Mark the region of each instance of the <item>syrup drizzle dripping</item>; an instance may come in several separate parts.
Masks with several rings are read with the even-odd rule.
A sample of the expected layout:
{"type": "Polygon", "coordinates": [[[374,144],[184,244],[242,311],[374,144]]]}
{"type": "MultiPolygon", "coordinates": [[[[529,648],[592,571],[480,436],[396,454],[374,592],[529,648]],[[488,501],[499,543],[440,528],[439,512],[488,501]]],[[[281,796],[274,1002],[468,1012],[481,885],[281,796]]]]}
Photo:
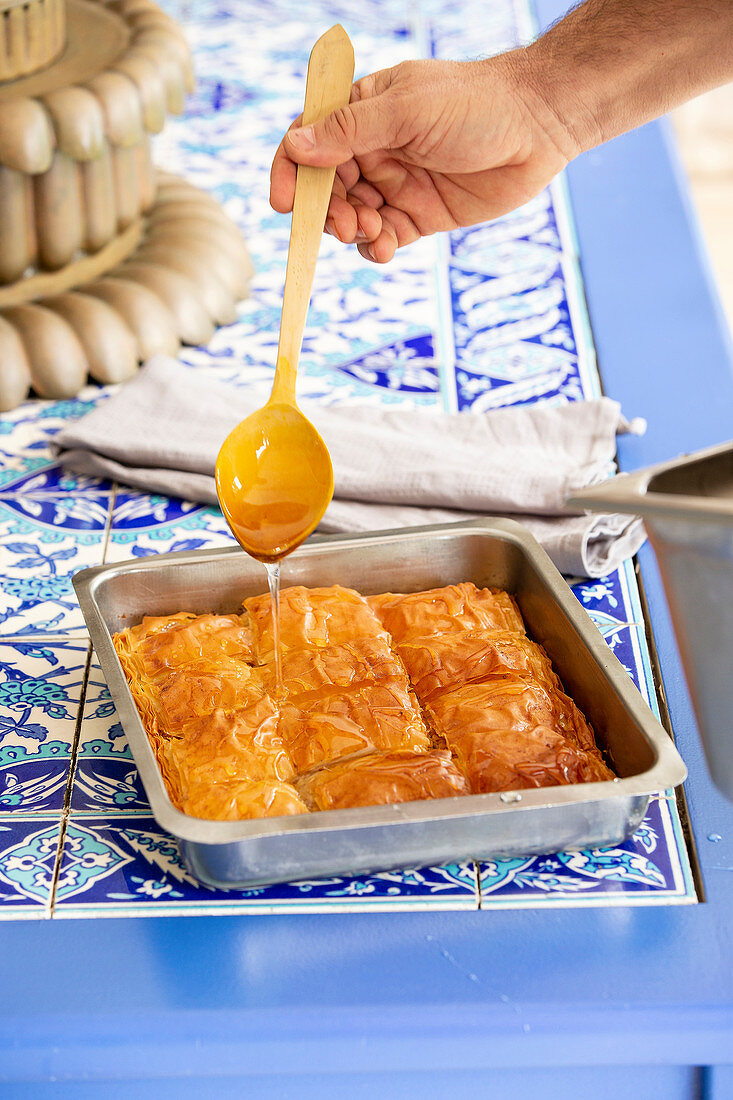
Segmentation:
{"type": "Polygon", "coordinates": [[[284,688],[282,672],[282,661],[280,631],[280,562],[264,562],[267,573],[271,602],[272,621],[275,664],[275,691],[276,701],[281,702],[284,697],[284,688]]]}

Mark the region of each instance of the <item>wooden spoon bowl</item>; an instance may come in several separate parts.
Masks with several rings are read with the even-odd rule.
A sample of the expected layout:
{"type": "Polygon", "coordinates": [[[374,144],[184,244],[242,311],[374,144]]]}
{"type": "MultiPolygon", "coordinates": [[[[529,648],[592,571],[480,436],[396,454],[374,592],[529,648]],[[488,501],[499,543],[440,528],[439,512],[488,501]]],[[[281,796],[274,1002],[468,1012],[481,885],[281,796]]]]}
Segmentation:
{"type": "Polygon", "coordinates": [[[330,456],[322,439],[313,426],[292,403],[270,403],[238,425],[226,440],[216,465],[217,492],[229,525],[240,544],[249,554],[261,561],[276,561],[291,551],[311,533],[320,521],[333,494],[333,474],[330,456]]]}

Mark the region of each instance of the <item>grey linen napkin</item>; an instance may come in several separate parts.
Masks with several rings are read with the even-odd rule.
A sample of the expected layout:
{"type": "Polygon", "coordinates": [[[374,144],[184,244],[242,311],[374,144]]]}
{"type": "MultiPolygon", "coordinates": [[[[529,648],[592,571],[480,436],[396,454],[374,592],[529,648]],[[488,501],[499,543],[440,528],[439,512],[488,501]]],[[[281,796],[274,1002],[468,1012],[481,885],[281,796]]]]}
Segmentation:
{"type": "MultiPolygon", "coordinates": [[[[335,496],[320,529],[326,531],[359,531],[470,518],[476,515],[510,515],[521,520],[535,535],[563,573],[578,576],[603,576],[636,552],[644,539],[642,524],[633,517],[568,514],[565,497],[614,473],[615,433],[631,430],[615,401],[605,398],[578,403],[501,409],[481,414],[447,414],[426,410],[392,410],[359,406],[301,406],[324,437],[334,464],[335,496]]],[[[140,489],[210,503],[217,503],[213,472],[218,449],[231,428],[263,402],[262,396],[217,382],[163,356],[155,356],[131,381],[55,438],[62,463],[79,474],[105,477],[140,489]]]]}

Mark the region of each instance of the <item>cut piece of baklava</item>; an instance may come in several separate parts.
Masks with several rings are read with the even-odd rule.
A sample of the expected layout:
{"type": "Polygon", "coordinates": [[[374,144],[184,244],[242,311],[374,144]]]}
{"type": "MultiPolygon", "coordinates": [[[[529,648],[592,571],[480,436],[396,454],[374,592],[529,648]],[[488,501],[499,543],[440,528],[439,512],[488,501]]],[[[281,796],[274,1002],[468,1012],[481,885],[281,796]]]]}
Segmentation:
{"type": "MultiPolygon", "coordinates": [[[[281,592],[281,629],[283,676],[285,699],[281,708],[280,733],[297,773],[301,773],[346,756],[371,750],[406,749],[421,752],[430,748],[429,736],[403,666],[389,645],[389,637],[364,598],[352,590],[335,586],[327,589],[289,588],[281,592]]],[[[271,655],[272,645],[269,597],[244,601],[252,619],[258,653],[271,655]]]]}
{"type": "Polygon", "coordinates": [[[229,780],[197,775],[190,780],[187,797],[182,800],[179,807],[183,812],[195,817],[213,820],[238,820],[285,816],[308,812],[308,808],[291,785],[270,780],[229,780]]]}
{"type": "MultiPolygon", "coordinates": [[[[327,588],[306,588],[299,585],[284,589],[280,592],[280,637],[282,650],[327,647],[345,643],[359,637],[372,637],[385,633],[382,626],[364,598],[353,590],[335,585],[327,588]]],[[[250,616],[254,634],[255,651],[260,662],[272,660],[274,651],[271,604],[269,593],[246,599],[243,606],[250,616]]]]}
{"type": "Polygon", "coordinates": [[[171,799],[183,811],[197,817],[230,819],[302,812],[303,808],[295,790],[288,782],[295,772],[278,731],[278,711],[270,699],[265,697],[253,706],[234,711],[218,710],[204,717],[192,719],[173,737],[158,738],[157,754],[171,799]]]}
{"type": "Polygon", "coordinates": [[[260,669],[223,654],[217,659],[210,657],[189,662],[166,672],[156,678],[155,683],[161,720],[169,730],[174,731],[180,728],[193,717],[204,716],[219,708],[232,709],[254,703],[266,694],[263,675],[260,669]]]}
{"type": "Polygon", "coordinates": [[[431,746],[429,735],[414,697],[406,683],[397,682],[368,683],[343,691],[326,691],[312,697],[304,696],[281,707],[280,732],[287,751],[298,774],[349,755],[375,749],[409,749],[415,752],[426,752],[431,746]]]}
{"type": "Polygon", "coordinates": [[[196,660],[207,659],[217,660],[223,655],[251,663],[254,659],[251,627],[248,620],[238,615],[206,615],[181,615],[165,618],[145,618],[139,626],[131,628],[129,632],[132,646],[137,652],[147,675],[154,676],[167,669],[175,669],[196,660]]]}
{"type": "Polygon", "coordinates": [[[559,681],[544,650],[524,634],[504,630],[488,631],[459,631],[420,638],[397,645],[396,649],[402,660],[419,699],[425,703],[437,694],[459,686],[511,673],[534,678],[540,683],[549,687],[559,687],[559,681]]]}
{"type": "Polygon", "coordinates": [[[404,594],[389,593],[368,598],[369,605],[397,644],[414,639],[467,630],[505,630],[524,633],[524,624],[515,602],[509,594],[499,589],[478,589],[473,583],[461,583],[423,592],[404,594]]]}
{"type": "Polygon", "coordinates": [[[186,771],[211,769],[224,778],[230,779],[239,777],[268,778],[288,781],[294,776],[294,770],[279,732],[279,711],[271,699],[266,696],[253,705],[235,710],[218,709],[208,715],[190,719],[174,736],[166,738],[166,758],[172,771],[181,775],[186,771]]]}
{"type": "Polygon", "coordinates": [[[296,784],[300,794],[311,810],[325,810],[451,797],[468,793],[466,780],[453,763],[449,751],[437,750],[418,754],[402,750],[370,753],[329,765],[301,778],[296,784]]]}
{"type": "MultiPolygon", "coordinates": [[[[397,683],[405,687],[409,685],[403,666],[391,647],[386,632],[381,632],[372,636],[360,636],[337,645],[287,650],[282,655],[282,675],[285,694],[290,699],[308,698],[315,693],[326,693],[344,689],[364,683],[397,683]]],[[[275,691],[275,675],[274,664],[269,664],[263,671],[270,691],[275,691]]]]}
{"type": "Polygon", "coordinates": [[[580,711],[562,691],[547,689],[535,680],[507,674],[481,683],[470,684],[433,697],[428,707],[436,730],[444,739],[467,778],[472,792],[477,793],[611,779],[613,775],[596,747],[591,730],[580,711]]]}
{"type": "Polygon", "coordinates": [[[114,636],[114,643],[173,804],[196,817],[229,819],[304,812],[305,807],[287,780],[294,771],[277,731],[278,712],[266,691],[262,670],[250,663],[254,660],[249,623],[240,616],[182,615],[144,619],[142,623],[114,636]]]}

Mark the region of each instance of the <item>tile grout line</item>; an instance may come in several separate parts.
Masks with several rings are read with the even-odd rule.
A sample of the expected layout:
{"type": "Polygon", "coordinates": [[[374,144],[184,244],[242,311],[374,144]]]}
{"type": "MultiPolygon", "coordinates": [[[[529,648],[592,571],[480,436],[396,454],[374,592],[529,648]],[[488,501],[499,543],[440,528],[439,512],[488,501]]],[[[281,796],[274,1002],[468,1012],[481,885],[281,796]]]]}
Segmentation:
{"type": "Polygon", "coordinates": [[[70,807],[77,760],[78,749],[81,733],[93,648],[90,640],[87,645],[87,654],[82,689],[80,693],[79,706],[75,726],[74,735],[70,757],[69,775],[67,781],[60,820],[60,830],[53,879],[50,896],[49,915],[53,919],[55,909],[57,888],[60,872],[64,846],[70,812],[70,807]]]}
{"type": "MultiPolygon", "coordinates": [[[[81,736],[93,651],[91,640],[87,636],[87,652],[85,668],[72,746],[69,771],[60,821],[60,830],[49,907],[49,916],[52,920],[55,914],[56,898],[65,842],[70,814],[71,801],[78,758],[78,750],[81,736]]],[[[103,542],[101,564],[105,560],[112,528],[117,489],[117,485],[113,484],[103,542]]]]}
{"type": "Polygon", "coordinates": [[[106,564],[107,554],[109,548],[114,521],[114,514],[118,492],[118,484],[113,481],[110,496],[110,504],[108,517],[103,540],[102,551],[102,559],[101,564],[106,564]]]}
{"type": "Polygon", "coordinates": [[[474,871],[476,879],[476,907],[477,911],[483,910],[483,893],[481,883],[480,861],[474,859],[473,861],[474,871]]]}

